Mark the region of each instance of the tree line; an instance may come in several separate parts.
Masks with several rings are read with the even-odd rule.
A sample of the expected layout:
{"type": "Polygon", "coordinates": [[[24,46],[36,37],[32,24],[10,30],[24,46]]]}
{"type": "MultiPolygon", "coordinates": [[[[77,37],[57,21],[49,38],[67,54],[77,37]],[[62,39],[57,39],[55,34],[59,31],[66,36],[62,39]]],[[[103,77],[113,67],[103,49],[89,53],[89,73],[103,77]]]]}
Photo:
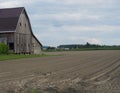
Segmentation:
{"type": "Polygon", "coordinates": [[[85,44],[72,44],[60,45],[56,47],[54,47],[48,46],[43,48],[43,50],[48,51],[59,51],[63,50],[61,51],[66,50],[66,51],[69,50],[67,51],[73,50],[77,50],[75,51],[79,50],[77,51],[82,50],[120,50],[120,45],[103,45],[95,44],[91,44],[88,42],[85,44]]]}
{"type": "Polygon", "coordinates": [[[61,49],[65,49],[74,50],[78,50],[82,49],[80,50],[85,49],[90,49],[93,50],[91,49],[96,50],[108,50],[106,49],[111,50],[109,49],[113,50],[111,49],[116,50],[114,49],[119,50],[120,50],[120,45],[103,45],[95,44],[91,44],[87,42],[86,44],[77,44],[63,45],[59,45],[58,48],[61,49]]]}

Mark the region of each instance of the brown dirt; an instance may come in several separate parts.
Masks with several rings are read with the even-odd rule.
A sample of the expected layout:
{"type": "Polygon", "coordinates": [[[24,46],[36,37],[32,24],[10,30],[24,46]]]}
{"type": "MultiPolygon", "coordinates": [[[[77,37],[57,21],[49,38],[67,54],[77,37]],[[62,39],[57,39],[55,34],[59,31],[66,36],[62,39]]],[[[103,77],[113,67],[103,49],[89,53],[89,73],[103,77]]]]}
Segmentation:
{"type": "Polygon", "coordinates": [[[56,56],[52,56],[40,58],[33,58],[16,60],[4,61],[0,61],[0,93],[30,93],[31,90],[36,89],[41,93],[120,93],[120,51],[116,50],[118,51],[82,51],[76,52],[78,51],[66,52],[59,52],[47,53],[50,54],[61,54],[63,55],[56,56]]]}

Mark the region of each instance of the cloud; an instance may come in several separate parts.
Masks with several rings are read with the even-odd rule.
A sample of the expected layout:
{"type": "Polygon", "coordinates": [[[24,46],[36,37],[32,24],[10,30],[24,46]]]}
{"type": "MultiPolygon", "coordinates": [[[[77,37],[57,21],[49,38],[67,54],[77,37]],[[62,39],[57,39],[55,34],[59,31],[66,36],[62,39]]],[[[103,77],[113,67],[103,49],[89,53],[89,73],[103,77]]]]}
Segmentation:
{"type": "Polygon", "coordinates": [[[5,8],[9,7],[18,6],[18,2],[16,1],[11,1],[13,2],[9,1],[4,1],[6,2],[0,2],[0,6],[1,8],[5,8]]]}
{"type": "Polygon", "coordinates": [[[81,36],[82,37],[78,36],[73,36],[75,37],[71,36],[67,39],[70,41],[72,41],[68,43],[71,44],[71,42],[74,44],[79,44],[83,43],[86,44],[84,43],[89,42],[91,44],[97,44],[102,45],[103,43],[101,39],[97,38],[92,38],[84,36],[85,37],[81,36]]]}
{"type": "MultiPolygon", "coordinates": [[[[73,3],[82,4],[98,4],[109,3],[113,3],[119,0],[59,0],[61,1],[55,0],[47,0],[44,2],[59,2],[60,3],[61,2],[69,4],[75,4],[73,3]]],[[[42,1],[44,0],[39,0],[42,1]]]]}
{"type": "MultiPolygon", "coordinates": [[[[92,44],[109,44],[111,43],[110,39],[113,38],[111,39],[119,38],[119,32],[120,27],[118,26],[98,26],[94,27],[93,25],[93,27],[89,26],[88,27],[86,26],[82,27],[78,26],[70,26],[56,27],[48,25],[43,25],[41,26],[45,28],[42,28],[42,32],[41,29],[38,33],[38,31],[35,32],[38,38],[42,41],[44,45],[52,45],[56,46],[60,44],[86,44],[84,43],[88,42],[92,44]],[[113,37],[113,32],[115,37],[116,36],[115,33],[117,33],[118,35],[118,37],[111,38],[113,37]],[[109,40],[107,41],[104,40],[109,40]],[[108,43],[105,43],[106,42],[108,43]]],[[[114,42],[114,43],[119,43],[117,41],[115,42],[115,39],[114,42]]]]}
{"type": "Polygon", "coordinates": [[[72,44],[70,43],[79,44],[84,44],[88,42],[95,44],[118,44],[120,40],[120,24],[119,19],[120,11],[119,13],[120,8],[119,3],[120,5],[120,0],[0,0],[0,8],[16,7],[20,7],[22,6],[26,7],[27,13],[30,18],[33,30],[33,32],[37,37],[43,45],[53,45],[55,46],[61,44],[72,44]]]}
{"type": "Polygon", "coordinates": [[[56,13],[52,14],[39,14],[31,15],[31,18],[35,20],[46,19],[50,20],[48,19],[55,20],[78,20],[76,21],[85,19],[90,20],[101,20],[103,16],[99,15],[94,15],[96,14],[93,15],[85,13],[81,13],[83,12],[79,13],[58,13],[54,14],[56,13]]]}
{"type": "Polygon", "coordinates": [[[82,32],[80,31],[84,32],[82,31],[93,32],[93,31],[100,32],[108,32],[106,33],[118,31],[120,30],[120,26],[113,26],[105,25],[91,26],[81,26],[77,25],[79,26],[63,26],[62,28],[66,31],[71,31],[73,34],[75,31],[82,32]]]}
{"type": "Polygon", "coordinates": [[[90,44],[97,44],[101,45],[102,43],[102,41],[96,38],[91,38],[87,40],[90,44]]]}
{"type": "Polygon", "coordinates": [[[86,25],[90,25],[88,24],[93,25],[97,25],[96,22],[100,21],[105,18],[103,17],[105,16],[101,15],[91,14],[82,12],[78,13],[74,12],[76,13],[62,12],[64,13],[53,13],[47,14],[45,13],[31,14],[30,17],[33,23],[34,22],[38,22],[36,23],[43,25],[47,25],[45,26],[49,25],[57,27],[67,26],[71,26],[70,28],[74,26],[75,25],[79,26],[86,25]]]}
{"type": "Polygon", "coordinates": [[[4,0],[0,1],[0,8],[6,8],[15,7],[19,7],[33,4],[37,2],[39,0],[33,0],[35,1],[31,0],[11,0],[3,1],[4,0]]]}

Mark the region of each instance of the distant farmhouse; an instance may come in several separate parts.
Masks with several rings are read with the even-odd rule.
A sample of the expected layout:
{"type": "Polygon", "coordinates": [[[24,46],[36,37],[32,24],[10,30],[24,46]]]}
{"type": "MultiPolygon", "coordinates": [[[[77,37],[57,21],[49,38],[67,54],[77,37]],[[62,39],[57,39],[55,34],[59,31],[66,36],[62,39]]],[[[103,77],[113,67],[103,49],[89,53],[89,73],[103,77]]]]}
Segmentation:
{"type": "Polygon", "coordinates": [[[29,18],[26,11],[24,7],[19,7],[21,8],[12,8],[4,9],[0,9],[0,43],[4,43],[8,45],[9,46],[9,50],[15,53],[21,54],[22,53],[28,54],[26,53],[35,54],[40,54],[41,52],[42,45],[34,35],[32,31],[32,30],[29,18]]]}

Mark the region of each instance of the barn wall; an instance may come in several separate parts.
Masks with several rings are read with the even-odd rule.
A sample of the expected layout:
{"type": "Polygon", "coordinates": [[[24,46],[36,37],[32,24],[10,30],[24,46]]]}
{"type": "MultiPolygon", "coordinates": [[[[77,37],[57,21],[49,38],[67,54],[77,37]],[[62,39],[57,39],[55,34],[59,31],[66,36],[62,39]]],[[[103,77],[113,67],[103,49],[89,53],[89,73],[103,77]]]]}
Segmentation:
{"type": "Polygon", "coordinates": [[[25,12],[23,12],[20,16],[20,17],[16,30],[16,40],[15,38],[16,42],[16,53],[31,53],[31,47],[32,41],[32,37],[29,24],[28,20],[25,14],[25,12]]]}
{"type": "Polygon", "coordinates": [[[34,53],[34,54],[38,53],[36,54],[41,53],[36,51],[41,51],[40,44],[35,40],[37,39],[34,39],[30,26],[29,21],[25,13],[25,10],[20,16],[20,17],[16,30],[15,43],[16,41],[15,46],[15,52],[18,53],[34,53]],[[35,49],[33,45],[33,44],[34,42],[34,44],[36,47],[35,49]]]}
{"type": "Polygon", "coordinates": [[[33,50],[33,54],[41,54],[41,47],[37,40],[32,36],[32,40],[33,50]]]}

